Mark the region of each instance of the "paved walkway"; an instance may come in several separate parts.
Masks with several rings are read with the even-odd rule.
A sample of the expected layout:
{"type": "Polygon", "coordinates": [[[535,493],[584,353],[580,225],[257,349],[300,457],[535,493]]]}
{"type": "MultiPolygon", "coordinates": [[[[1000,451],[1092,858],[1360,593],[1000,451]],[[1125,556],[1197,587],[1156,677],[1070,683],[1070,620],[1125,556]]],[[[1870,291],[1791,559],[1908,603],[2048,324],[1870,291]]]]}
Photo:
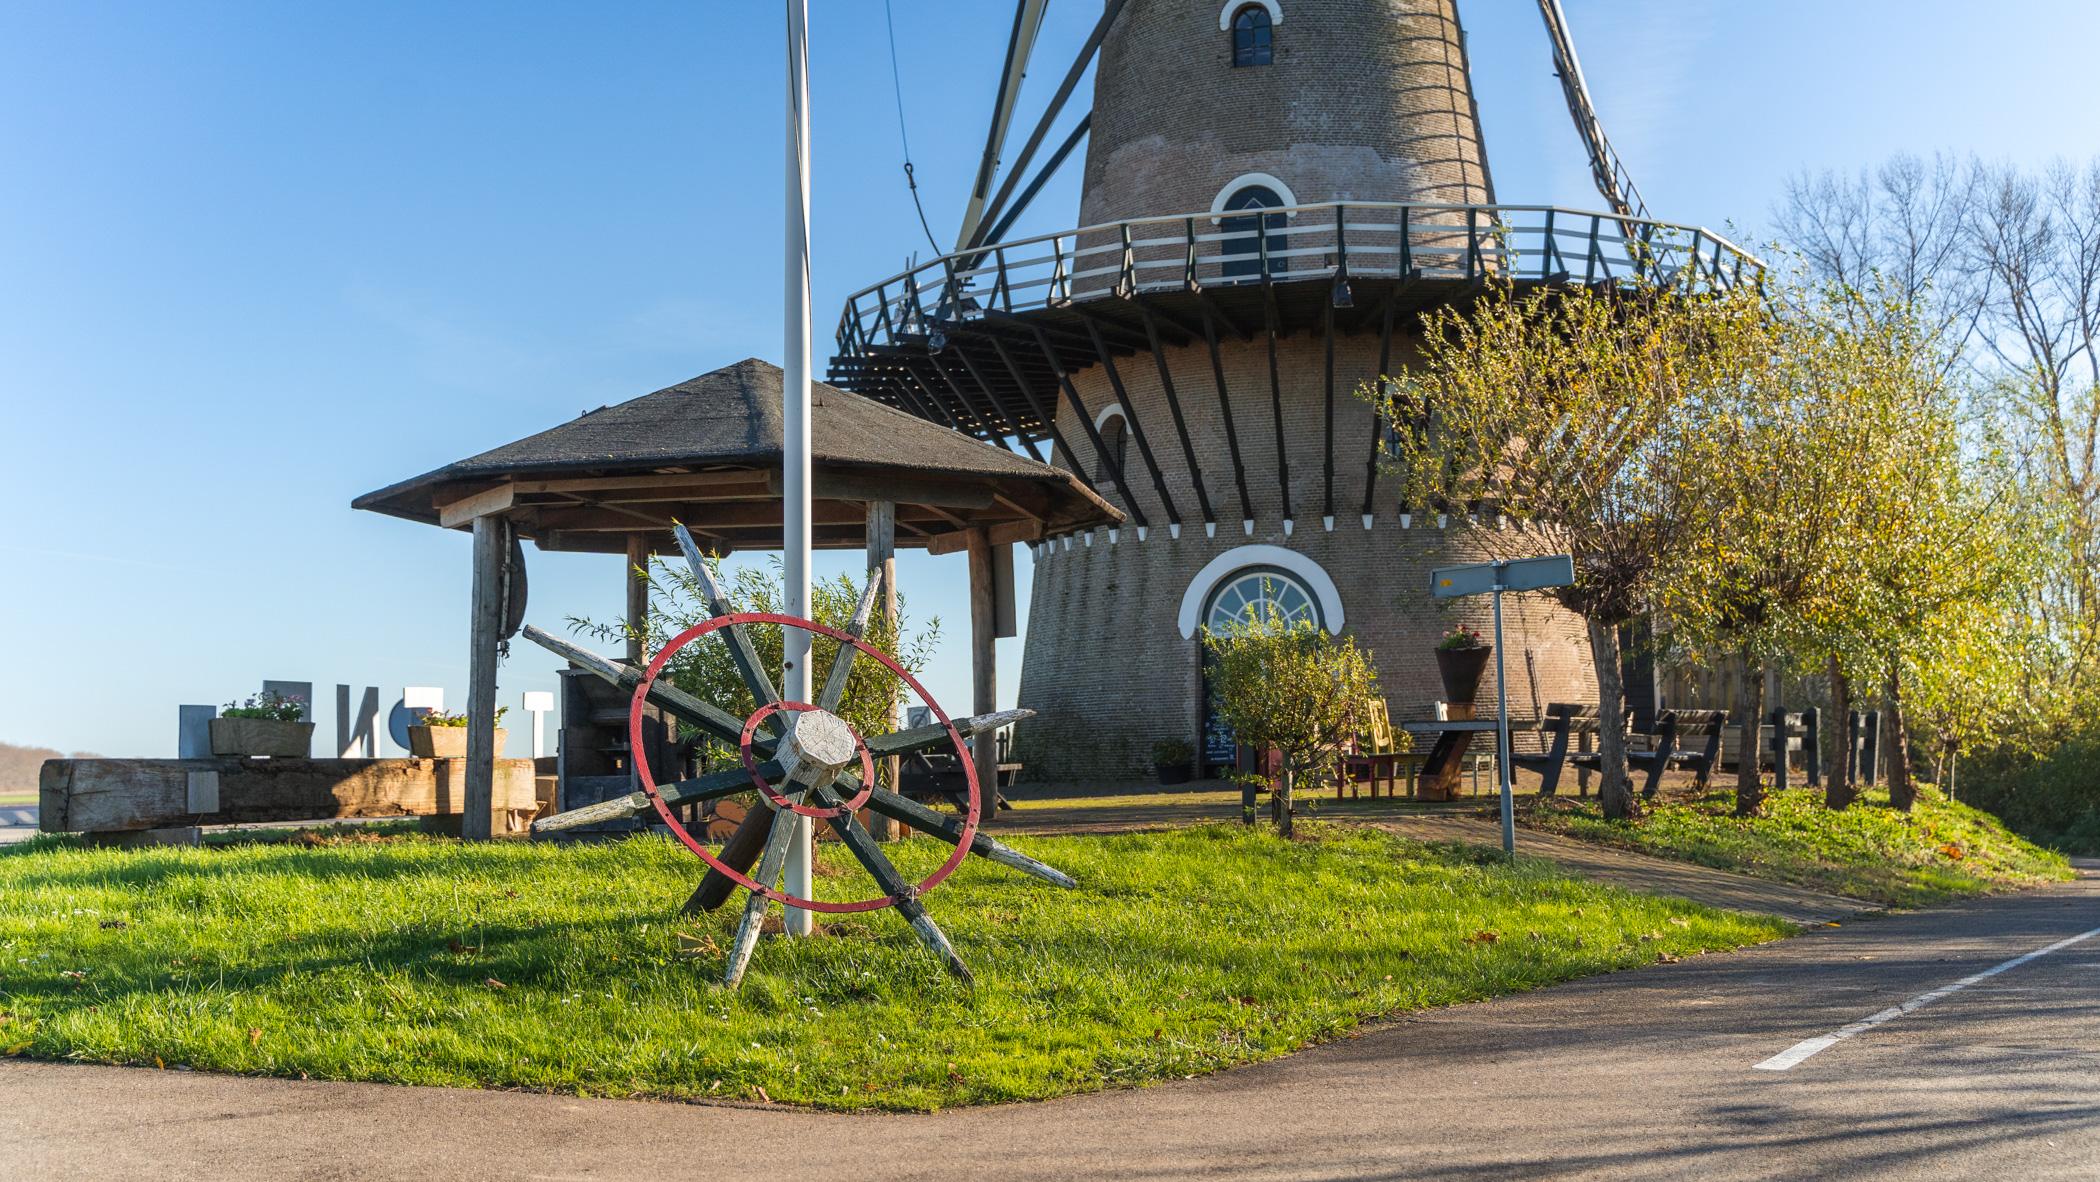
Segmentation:
{"type": "Polygon", "coordinates": [[[26,840],[37,834],[38,808],[34,805],[22,806],[0,806],[0,846],[26,840]]]}
{"type": "MultiPolygon", "coordinates": [[[[1720,908],[1773,915],[1803,924],[1822,922],[1878,908],[1876,903],[1527,829],[1518,828],[1517,847],[1520,855],[1550,858],[1570,873],[1647,893],[1673,895],[1720,908]]],[[[1020,802],[991,826],[994,833],[1093,834],[1137,831],[1240,819],[1241,808],[1236,790],[1198,788],[1187,792],[1132,794],[1100,793],[1020,802]]],[[[1420,841],[1501,847],[1500,827],[1485,798],[1433,804],[1383,798],[1335,802],[1330,795],[1310,801],[1319,818],[1372,824],[1420,841]]]]}
{"type": "Polygon", "coordinates": [[[1276,1061],[1157,1087],[923,1116],[839,1116],[793,1110],[577,1099],[573,1097],[289,1081],[0,1060],[0,1175],[13,1182],[77,1179],[710,1179],[761,1177],[813,1182],[872,1179],[1338,1179],[1677,1178],[1708,1182],[1779,1178],[2087,1180],[2100,1175],[2100,994],[2094,989],[2100,881],[1817,929],[1798,939],[1614,974],[1473,1005],[1432,1011],[1276,1061]],[[1798,1044],[1999,966],[2007,966],[1778,1072],[1757,1066],[1798,1044]]]}

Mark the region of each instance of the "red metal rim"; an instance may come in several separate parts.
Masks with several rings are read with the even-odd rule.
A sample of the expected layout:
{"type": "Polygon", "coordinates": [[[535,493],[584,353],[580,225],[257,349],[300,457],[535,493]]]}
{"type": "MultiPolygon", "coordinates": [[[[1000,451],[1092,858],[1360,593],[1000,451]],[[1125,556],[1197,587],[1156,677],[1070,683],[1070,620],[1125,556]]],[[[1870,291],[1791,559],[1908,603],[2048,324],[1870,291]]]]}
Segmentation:
{"type": "Polygon", "coordinates": [[[875,779],[872,755],[859,733],[847,724],[861,758],[863,774],[861,792],[840,805],[825,807],[806,805],[792,801],[769,784],[758,773],[758,764],[750,750],[756,729],[764,719],[777,712],[799,713],[818,710],[814,704],[785,701],[763,704],[746,719],[739,744],[741,758],[755,786],[776,808],[787,808],[798,814],[820,820],[835,818],[858,810],[872,794],[875,779]]]}
{"type": "MultiPolygon", "coordinates": [[[[792,627],[849,644],[898,676],[934,714],[947,733],[964,770],[968,791],[962,834],[948,859],[915,887],[921,895],[943,881],[961,864],[974,840],[981,812],[981,789],[974,762],[948,715],[910,672],[885,653],[862,640],[811,620],[783,614],[750,612],[718,616],[680,632],[652,659],[633,695],[630,710],[630,744],[633,751],[646,750],[641,722],[648,691],[672,656],[686,644],[733,624],[764,623],[792,627]]],[[[881,897],[842,903],[805,899],[761,883],[722,862],[689,832],[660,795],[646,758],[635,761],[637,775],[657,812],[678,839],[703,862],[741,886],[783,904],[817,912],[837,914],[871,911],[894,905],[895,897],[881,897]]]]}

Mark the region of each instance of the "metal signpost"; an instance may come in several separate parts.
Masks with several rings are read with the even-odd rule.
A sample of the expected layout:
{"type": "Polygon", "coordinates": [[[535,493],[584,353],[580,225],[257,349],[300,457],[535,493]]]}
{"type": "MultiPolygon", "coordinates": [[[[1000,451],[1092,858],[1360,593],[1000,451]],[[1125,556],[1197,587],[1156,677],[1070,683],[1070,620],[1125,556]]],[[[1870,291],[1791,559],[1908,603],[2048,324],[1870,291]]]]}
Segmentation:
{"type": "MultiPolygon", "coordinates": [[[[787,0],[788,63],[787,204],[785,255],[785,335],[783,365],[783,598],[786,615],[812,617],[810,600],[811,500],[811,451],[808,431],[811,375],[809,241],[810,172],[807,67],[807,0],[787,0]]],[[[791,701],[810,701],[810,634],[797,628],[783,629],[784,650],[782,696],[791,701]]],[[[809,818],[798,814],[785,866],[786,890],[805,899],[813,895],[813,828],[809,818]]],[[[803,937],[812,933],[812,913],[790,905],[785,912],[786,934],[803,937]]]]}
{"type": "Polygon", "coordinates": [[[1564,554],[1531,559],[1440,568],[1432,571],[1431,592],[1435,598],[1453,598],[1484,594],[1492,594],[1494,639],[1497,682],[1497,736],[1502,840],[1505,854],[1514,857],[1514,828],[1511,774],[1511,756],[1503,636],[1501,595],[1505,592],[1540,590],[1574,583],[1572,558],[1564,554]]]}

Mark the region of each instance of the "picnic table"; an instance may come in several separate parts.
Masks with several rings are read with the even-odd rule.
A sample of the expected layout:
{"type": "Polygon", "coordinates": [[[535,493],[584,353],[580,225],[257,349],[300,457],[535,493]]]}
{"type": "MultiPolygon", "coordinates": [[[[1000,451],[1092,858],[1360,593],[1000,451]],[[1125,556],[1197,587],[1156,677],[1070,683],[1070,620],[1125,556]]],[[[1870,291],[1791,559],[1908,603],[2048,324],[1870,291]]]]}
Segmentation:
{"type": "Polygon", "coordinates": [[[1402,728],[1415,735],[1434,735],[1435,739],[1421,765],[1416,791],[1417,798],[1450,801],[1458,798],[1461,777],[1474,736],[1484,733],[1492,733],[1498,728],[1498,719],[1458,719],[1409,721],[1401,723],[1402,728]]]}

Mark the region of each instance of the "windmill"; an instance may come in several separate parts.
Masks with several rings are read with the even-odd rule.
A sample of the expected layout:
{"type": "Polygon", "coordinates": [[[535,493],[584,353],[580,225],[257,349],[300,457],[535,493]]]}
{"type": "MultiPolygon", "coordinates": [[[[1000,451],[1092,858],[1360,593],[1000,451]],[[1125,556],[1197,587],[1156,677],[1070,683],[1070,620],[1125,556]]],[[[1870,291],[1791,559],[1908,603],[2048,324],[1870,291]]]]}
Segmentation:
{"type": "MultiPolygon", "coordinates": [[[[1442,610],[1420,593],[1431,570],[1487,558],[1452,522],[1478,506],[1407,504],[1380,472],[1380,423],[1353,391],[1407,366],[1426,313],[1475,301],[1491,282],[1518,289],[1755,283],[1761,264],[1720,234],[1654,219],[1600,125],[1559,0],[1538,0],[1556,72],[1603,202],[1598,209],[1503,203],[1494,188],[1456,0],[1107,0],[1063,70],[1033,71],[1047,0],[1015,0],[985,138],[952,251],[853,292],[838,318],[829,370],[832,383],[1075,474],[1126,515],[1121,526],[1026,538],[1035,559],[1019,704],[1041,714],[1016,732],[1017,757],[1054,781],[1136,780],[1136,753],[1165,738],[1193,743],[1213,769],[1235,764],[1236,746],[1210,706],[1199,633],[1270,593],[1321,628],[1353,631],[1379,664],[1394,718],[1428,718],[1438,699],[1422,655],[1452,623],[1486,628],[1486,609],[1464,602],[1442,610]],[[1083,154],[1080,207],[1069,229],[1012,238],[1012,229],[1062,167],[1083,154]],[[1022,119],[1022,77],[1055,81],[1030,121],[1022,119]],[[1071,113],[1091,72],[1091,104],[1071,113]]],[[[1529,680],[1512,702],[1582,701],[1596,692],[1581,622],[1552,604],[1524,604],[1510,623],[1511,667],[1529,680]]]]}

